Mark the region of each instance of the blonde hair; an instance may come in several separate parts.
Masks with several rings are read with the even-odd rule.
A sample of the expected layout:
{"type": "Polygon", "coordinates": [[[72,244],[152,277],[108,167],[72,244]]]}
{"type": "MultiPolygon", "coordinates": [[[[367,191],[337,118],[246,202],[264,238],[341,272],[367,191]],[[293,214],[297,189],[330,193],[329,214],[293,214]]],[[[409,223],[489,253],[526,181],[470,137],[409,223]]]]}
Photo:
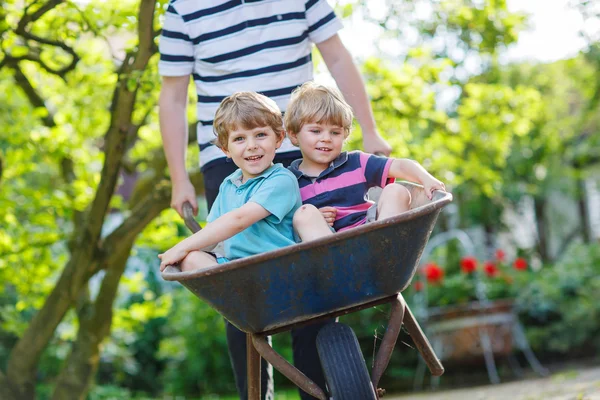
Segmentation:
{"type": "Polygon", "coordinates": [[[270,127],[275,133],[278,139],[282,139],[285,134],[281,112],[276,103],[271,99],[265,96],[255,92],[237,92],[223,99],[216,111],[213,123],[213,129],[216,136],[216,144],[226,150],[229,136],[229,132],[238,129],[253,129],[259,127],[270,127]]]}
{"type": "Polygon", "coordinates": [[[292,94],[291,100],[285,113],[284,120],[285,128],[288,133],[297,134],[306,123],[327,123],[339,126],[344,129],[346,138],[349,135],[352,127],[353,115],[352,109],[344,99],[341,93],[335,88],[308,81],[296,89],[292,94]]]}

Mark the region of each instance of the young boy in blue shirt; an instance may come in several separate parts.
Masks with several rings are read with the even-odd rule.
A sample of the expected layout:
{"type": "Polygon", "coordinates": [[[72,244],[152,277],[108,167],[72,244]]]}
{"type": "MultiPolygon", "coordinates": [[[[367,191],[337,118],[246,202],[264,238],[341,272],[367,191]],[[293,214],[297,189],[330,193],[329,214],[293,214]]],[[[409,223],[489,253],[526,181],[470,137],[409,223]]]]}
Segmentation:
{"type": "Polygon", "coordinates": [[[207,218],[208,224],[201,230],[158,256],[161,260],[160,267],[161,272],[167,265],[179,264],[181,271],[187,271],[202,268],[284,247],[295,243],[292,224],[293,214],[302,205],[296,177],[280,164],[273,164],[276,149],[280,147],[285,135],[281,113],[275,102],[269,98],[254,92],[238,92],[224,99],[216,112],[213,124],[219,146],[239,169],[225,179],[219,189],[219,193],[207,218]],[[217,259],[210,251],[223,240],[225,257],[217,259]]]}

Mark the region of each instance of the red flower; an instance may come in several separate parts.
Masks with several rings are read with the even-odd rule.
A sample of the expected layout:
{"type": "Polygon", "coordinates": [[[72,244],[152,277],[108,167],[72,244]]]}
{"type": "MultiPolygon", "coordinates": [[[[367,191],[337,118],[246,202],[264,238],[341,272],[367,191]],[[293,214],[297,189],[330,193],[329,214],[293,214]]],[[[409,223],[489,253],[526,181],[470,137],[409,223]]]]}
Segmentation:
{"type": "Polygon", "coordinates": [[[465,273],[467,274],[472,273],[476,270],[477,266],[477,259],[474,257],[463,257],[460,262],[461,270],[465,273]]]}
{"type": "Polygon", "coordinates": [[[497,261],[501,262],[505,260],[505,252],[501,249],[497,249],[495,253],[495,257],[497,261]]]}
{"type": "Polygon", "coordinates": [[[419,281],[417,281],[414,283],[414,287],[415,291],[419,292],[423,290],[423,282],[419,281]]]}
{"type": "Polygon", "coordinates": [[[528,267],[527,261],[523,258],[518,258],[514,261],[513,265],[515,269],[520,270],[526,270],[528,267]]]}
{"type": "Polygon", "coordinates": [[[425,275],[429,283],[436,283],[442,280],[443,276],[444,276],[444,272],[437,264],[433,263],[430,263],[425,265],[424,269],[425,275]]]}
{"type": "Polygon", "coordinates": [[[498,273],[498,269],[496,265],[492,262],[491,261],[487,261],[484,265],[483,269],[487,276],[492,277],[496,276],[498,273]]]}

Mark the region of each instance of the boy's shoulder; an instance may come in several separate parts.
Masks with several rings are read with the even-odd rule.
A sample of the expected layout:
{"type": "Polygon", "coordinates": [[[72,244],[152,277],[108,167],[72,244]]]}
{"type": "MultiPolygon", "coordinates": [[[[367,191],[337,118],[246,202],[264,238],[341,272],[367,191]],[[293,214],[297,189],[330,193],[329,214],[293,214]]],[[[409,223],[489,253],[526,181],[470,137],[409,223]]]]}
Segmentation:
{"type": "Polygon", "coordinates": [[[352,163],[366,164],[367,161],[374,159],[381,161],[387,161],[388,157],[381,155],[366,153],[362,151],[358,150],[348,151],[346,159],[352,163]]]}
{"type": "Polygon", "coordinates": [[[267,176],[264,177],[267,179],[271,179],[283,177],[288,177],[292,179],[294,181],[298,180],[297,179],[294,173],[289,169],[285,167],[280,163],[273,165],[268,172],[269,172],[267,176]]]}
{"type": "Polygon", "coordinates": [[[333,168],[337,170],[340,169],[354,169],[361,164],[361,159],[368,156],[368,154],[357,150],[351,151],[345,151],[340,154],[333,162],[333,168]]]}

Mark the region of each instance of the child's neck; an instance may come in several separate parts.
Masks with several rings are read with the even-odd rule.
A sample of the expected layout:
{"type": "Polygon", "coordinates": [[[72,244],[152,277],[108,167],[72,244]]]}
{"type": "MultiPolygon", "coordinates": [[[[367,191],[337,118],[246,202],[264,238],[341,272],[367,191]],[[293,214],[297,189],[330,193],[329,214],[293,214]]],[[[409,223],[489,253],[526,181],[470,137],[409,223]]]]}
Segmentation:
{"type": "Polygon", "coordinates": [[[261,175],[270,168],[274,165],[273,161],[267,168],[260,172],[254,174],[248,171],[246,171],[240,168],[241,172],[242,172],[241,181],[242,184],[246,183],[249,179],[255,178],[261,175]]]}
{"type": "Polygon", "coordinates": [[[303,173],[308,176],[317,177],[331,165],[329,164],[316,163],[306,159],[302,159],[304,160],[299,164],[298,169],[303,173]]]}

